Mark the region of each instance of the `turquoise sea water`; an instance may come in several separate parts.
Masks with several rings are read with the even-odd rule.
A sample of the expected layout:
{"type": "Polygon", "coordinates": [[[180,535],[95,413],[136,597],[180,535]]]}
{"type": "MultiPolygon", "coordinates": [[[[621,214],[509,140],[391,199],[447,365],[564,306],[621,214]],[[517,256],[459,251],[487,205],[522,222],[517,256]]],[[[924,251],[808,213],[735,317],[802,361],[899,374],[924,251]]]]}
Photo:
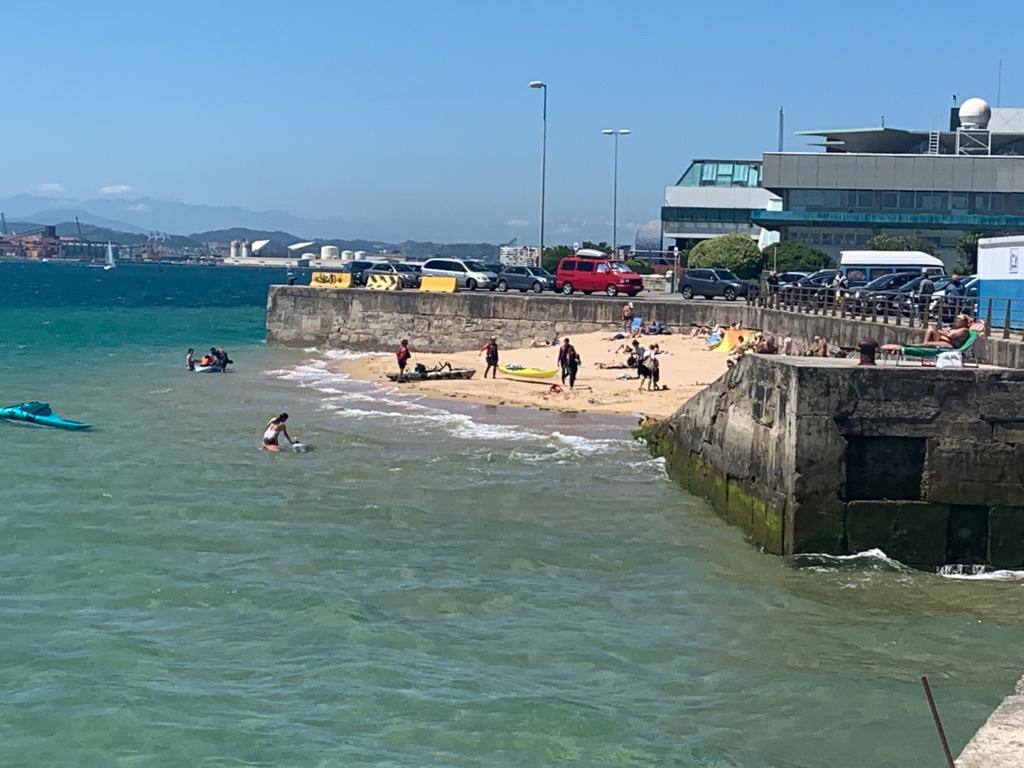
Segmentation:
{"type": "Polygon", "coordinates": [[[72,433],[1,423],[0,598],[0,765],[85,766],[584,766],[815,767],[939,765],[942,759],[917,677],[928,673],[954,749],[962,745],[1024,669],[1024,581],[953,580],[903,569],[879,557],[793,562],[759,554],[697,499],[666,481],[662,467],[628,438],[628,423],[431,402],[348,380],[330,369],[344,353],[272,349],[262,343],[265,288],[280,272],[124,266],[110,273],[66,264],[0,264],[0,402],[47,399],[61,415],[97,425],[90,433],[72,433]],[[295,434],[317,446],[313,453],[269,455],[256,450],[264,421],[288,409],[295,434]],[[239,365],[228,375],[190,375],[182,368],[185,348],[224,345],[239,365]]]}

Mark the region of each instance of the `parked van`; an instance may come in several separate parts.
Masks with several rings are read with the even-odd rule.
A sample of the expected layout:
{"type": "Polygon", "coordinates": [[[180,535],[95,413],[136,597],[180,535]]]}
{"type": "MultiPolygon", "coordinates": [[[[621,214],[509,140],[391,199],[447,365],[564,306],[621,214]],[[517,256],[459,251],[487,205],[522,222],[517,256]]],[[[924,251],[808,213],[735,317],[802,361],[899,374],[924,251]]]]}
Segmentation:
{"type": "Polygon", "coordinates": [[[945,266],[940,259],[920,251],[868,251],[841,251],[839,268],[846,278],[850,287],[864,285],[884,275],[900,272],[915,272],[919,274],[926,270],[930,276],[942,276],[946,274],[945,266]]]}
{"type": "Polygon", "coordinates": [[[580,249],[574,256],[563,258],[556,269],[554,288],[567,296],[577,291],[588,295],[594,292],[604,292],[611,297],[623,292],[632,298],[644,289],[641,276],[633,271],[628,265],[621,261],[612,260],[608,255],[600,251],[589,249],[580,249]]]}
{"type": "Polygon", "coordinates": [[[422,263],[421,276],[431,276],[452,277],[456,279],[458,287],[472,291],[478,288],[494,290],[496,286],[497,275],[489,271],[482,263],[472,260],[441,258],[432,258],[422,263]]]}

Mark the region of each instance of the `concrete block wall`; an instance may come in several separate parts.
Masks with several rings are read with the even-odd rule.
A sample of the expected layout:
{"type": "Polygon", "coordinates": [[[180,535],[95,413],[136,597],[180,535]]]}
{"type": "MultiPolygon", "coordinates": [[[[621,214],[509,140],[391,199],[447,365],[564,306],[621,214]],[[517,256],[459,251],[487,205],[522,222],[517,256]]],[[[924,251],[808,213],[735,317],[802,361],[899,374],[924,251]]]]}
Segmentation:
{"type": "MultiPolygon", "coordinates": [[[[388,349],[404,336],[424,351],[451,352],[473,348],[493,333],[504,347],[528,344],[534,340],[595,331],[609,331],[618,326],[624,298],[585,297],[573,298],[551,295],[497,295],[489,293],[426,294],[411,291],[383,292],[313,288],[305,286],[272,286],[268,294],[267,315],[268,340],[274,343],[299,346],[322,345],[363,350],[388,349]]],[[[695,325],[734,325],[767,331],[780,337],[791,336],[799,345],[808,346],[816,335],[846,347],[853,347],[866,338],[885,343],[913,344],[921,341],[923,330],[844,318],[771,309],[737,302],[711,301],[682,302],[651,294],[634,299],[636,314],[648,320],[656,319],[675,329],[686,331],[695,325]]],[[[1024,343],[993,338],[980,341],[976,348],[981,361],[1024,370],[1024,343]]]]}
{"type": "Polygon", "coordinates": [[[748,356],[665,422],[645,428],[655,452],[665,455],[671,472],[685,487],[707,496],[726,519],[748,531],[754,542],[770,552],[846,554],[877,547],[907,564],[925,568],[950,563],[982,563],[1003,568],[1024,568],[1024,433],[1016,428],[1024,414],[1024,372],[919,368],[881,368],[819,363],[812,359],[748,356]]]}

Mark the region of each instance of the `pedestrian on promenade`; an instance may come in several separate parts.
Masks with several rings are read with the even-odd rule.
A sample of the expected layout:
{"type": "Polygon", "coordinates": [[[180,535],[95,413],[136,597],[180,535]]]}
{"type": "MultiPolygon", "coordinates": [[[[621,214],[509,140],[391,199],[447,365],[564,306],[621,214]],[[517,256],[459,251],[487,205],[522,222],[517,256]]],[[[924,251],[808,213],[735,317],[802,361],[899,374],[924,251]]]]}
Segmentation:
{"type": "Polygon", "coordinates": [[[407,339],[402,339],[400,345],[396,351],[396,357],[399,370],[398,382],[405,380],[405,370],[412,353],[409,348],[407,339]]]}
{"type": "Polygon", "coordinates": [[[480,350],[481,354],[485,354],[486,366],[483,378],[487,378],[488,373],[490,371],[492,379],[496,378],[496,373],[498,369],[499,351],[496,336],[491,336],[489,340],[480,350]]]}

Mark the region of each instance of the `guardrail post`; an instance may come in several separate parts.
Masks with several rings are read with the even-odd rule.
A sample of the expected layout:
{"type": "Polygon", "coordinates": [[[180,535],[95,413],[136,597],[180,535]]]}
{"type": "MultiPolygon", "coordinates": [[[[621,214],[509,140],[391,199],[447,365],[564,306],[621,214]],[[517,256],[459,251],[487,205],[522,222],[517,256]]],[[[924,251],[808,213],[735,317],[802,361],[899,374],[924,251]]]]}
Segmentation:
{"type": "Polygon", "coordinates": [[[990,336],[992,325],[992,299],[990,298],[987,302],[987,306],[985,326],[985,336],[988,337],[990,336]]]}
{"type": "Polygon", "coordinates": [[[1011,317],[1011,313],[1012,299],[1006,299],[1006,308],[1003,332],[1003,339],[1009,339],[1010,335],[1011,317]]]}

